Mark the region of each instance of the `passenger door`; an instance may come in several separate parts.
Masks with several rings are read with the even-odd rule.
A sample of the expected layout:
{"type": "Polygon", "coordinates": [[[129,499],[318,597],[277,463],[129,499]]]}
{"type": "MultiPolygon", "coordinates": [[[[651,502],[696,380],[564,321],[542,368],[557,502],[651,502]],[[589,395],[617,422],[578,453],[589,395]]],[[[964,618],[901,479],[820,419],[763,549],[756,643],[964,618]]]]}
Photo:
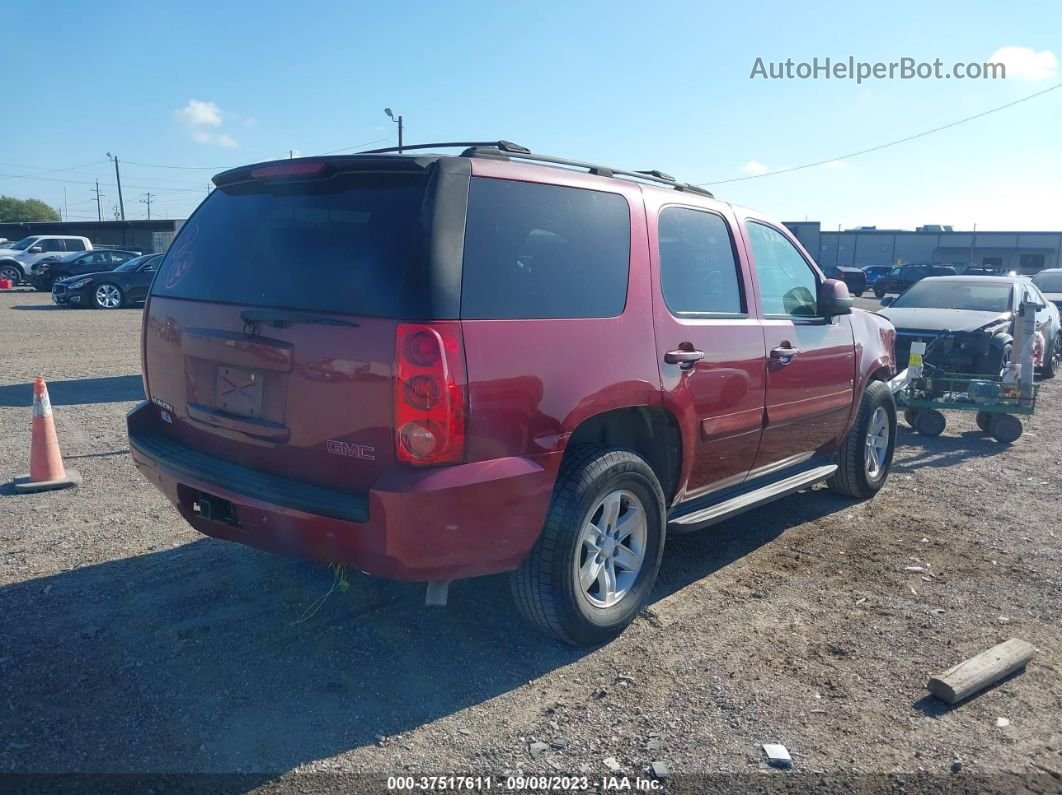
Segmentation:
{"type": "Polygon", "coordinates": [[[148,289],[162,259],[161,255],[150,259],[139,267],[134,273],[129,275],[128,286],[126,293],[127,297],[130,301],[137,302],[145,300],[148,289]]]}
{"type": "Polygon", "coordinates": [[[686,491],[679,499],[688,499],[744,481],[754,462],[762,431],[765,388],[765,354],[763,328],[749,309],[749,287],[732,231],[733,216],[685,206],[665,206],[657,214],[657,248],[653,252],[656,341],[664,402],[684,425],[686,443],[684,472],[689,472],[686,491]]]}
{"type": "Polygon", "coordinates": [[[845,432],[852,407],[855,369],[854,337],[849,315],[826,320],[818,314],[819,273],[784,232],[765,221],[748,218],[744,224],[755,277],[767,353],[766,380],[766,423],[752,474],[801,463],[819,454],[831,454],[845,432]]]}

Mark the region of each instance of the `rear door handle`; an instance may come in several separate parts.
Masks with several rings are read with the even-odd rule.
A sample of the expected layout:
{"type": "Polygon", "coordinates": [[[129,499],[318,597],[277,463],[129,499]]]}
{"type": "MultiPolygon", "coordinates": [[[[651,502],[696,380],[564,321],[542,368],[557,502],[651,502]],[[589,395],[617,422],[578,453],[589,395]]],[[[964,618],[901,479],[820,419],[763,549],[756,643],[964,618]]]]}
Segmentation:
{"type": "Polygon", "coordinates": [[[799,349],[794,347],[776,347],[771,350],[770,354],[771,358],[781,364],[787,364],[799,353],[799,349]]]}
{"type": "Polygon", "coordinates": [[[664,356],[664,362],[671,364],[679,364],[685,366],[690,366],[704,358],[704,352],[697,350],[686,350],[680,349],[667,352],[664,356]]]}

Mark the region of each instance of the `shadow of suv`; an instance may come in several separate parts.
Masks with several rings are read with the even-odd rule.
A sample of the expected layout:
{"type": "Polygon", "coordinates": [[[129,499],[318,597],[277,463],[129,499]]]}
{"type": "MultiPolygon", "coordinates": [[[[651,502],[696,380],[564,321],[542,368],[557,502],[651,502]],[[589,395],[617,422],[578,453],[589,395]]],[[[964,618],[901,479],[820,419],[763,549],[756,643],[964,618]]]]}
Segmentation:
{"type": "Polygon", "coordinates": [[[823,480],[840,493],[868,499],[886,482],[895,439],[895,405],[885,382],[894,372],[894,328],[883,318],[855,309],[844,283],[827,279],[783,225],[658,172],[635,172],[537,155],[506,141],[487,144],[436,144],[348,156],[278,161],[234,169],[215,176],[216,189],[184,225],[153,281],[142,324],[147,400],[127,417],[135,464],[200,532],[289,555],[341,563],[384,577],[427,582],[429,603],[443,603],[451,580],[511,570],[513,596],[524,615],[545,631],[572,644],[599,644],[621,631],[647,602],[668,534],[703,527],[823,480]],[[460,155],[424,154],[455,146],[460,155]]]}

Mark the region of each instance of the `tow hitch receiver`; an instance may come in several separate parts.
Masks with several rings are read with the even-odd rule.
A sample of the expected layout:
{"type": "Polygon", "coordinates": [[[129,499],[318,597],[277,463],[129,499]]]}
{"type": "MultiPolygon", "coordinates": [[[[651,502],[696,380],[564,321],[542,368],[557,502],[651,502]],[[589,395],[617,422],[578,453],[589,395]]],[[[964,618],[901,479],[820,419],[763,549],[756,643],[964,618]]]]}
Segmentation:
{"type": "Polygon", "coordinates": [[[206,520],[223,522],[235,525],[238,524],[234,507],[231,502],[200,492],[195,492],[191,502],[193,514],[206,520]]]}

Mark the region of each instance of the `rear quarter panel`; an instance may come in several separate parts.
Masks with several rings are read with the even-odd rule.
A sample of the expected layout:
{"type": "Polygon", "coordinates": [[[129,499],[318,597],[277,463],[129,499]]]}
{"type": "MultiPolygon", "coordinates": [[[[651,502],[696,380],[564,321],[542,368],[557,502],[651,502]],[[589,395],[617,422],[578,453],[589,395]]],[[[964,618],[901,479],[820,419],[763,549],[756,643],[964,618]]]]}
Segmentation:
{"type": "Polygon", "coordinates": [[[616,408],[659,404],[660,384],[655,358],[645,213],[640,188],[632,182],[558,171],[544,178],[542,168],[473,159],[474,175],[584,188],[620,194],[629,202],[631,223],[630,256],[626,305],[621,316],[606,318],[504,320],[463,320],[469,390],[470,416],[468,451],[470,460],[560,453],[574,429],[589,417],[616,408]]]}

